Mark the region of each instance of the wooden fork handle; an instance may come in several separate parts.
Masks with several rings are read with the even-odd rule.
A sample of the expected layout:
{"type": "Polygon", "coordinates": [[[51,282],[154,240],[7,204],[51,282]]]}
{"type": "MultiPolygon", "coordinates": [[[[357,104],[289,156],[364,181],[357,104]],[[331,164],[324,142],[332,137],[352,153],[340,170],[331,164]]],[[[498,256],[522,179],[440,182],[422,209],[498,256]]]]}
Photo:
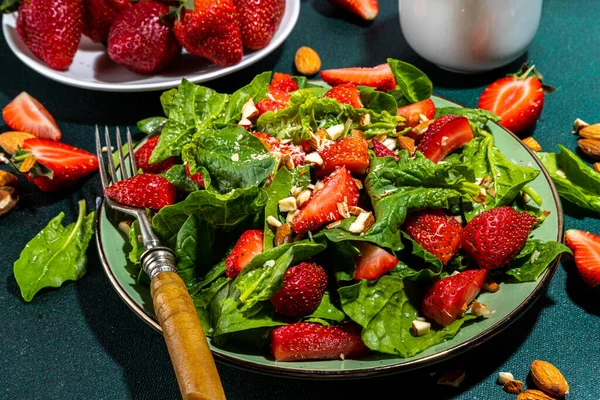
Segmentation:
{"type": "Polygon", "coordinates": [[[183,281],[176,272],[167,271],[159,273],[151,279],[151,291],[155,313],[161,326],[183,399],[188,400],[220,400],[226,398],[216,366],[193,302],[183,281]]]}

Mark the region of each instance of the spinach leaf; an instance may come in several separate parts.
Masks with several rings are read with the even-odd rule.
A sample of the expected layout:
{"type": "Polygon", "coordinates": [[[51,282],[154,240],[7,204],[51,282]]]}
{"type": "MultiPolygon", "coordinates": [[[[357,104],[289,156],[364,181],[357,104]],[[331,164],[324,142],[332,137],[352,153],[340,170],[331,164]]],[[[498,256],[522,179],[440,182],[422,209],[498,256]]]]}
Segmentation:
{"type": "Polygon", "coordinates": [[[232,126],[219,130],[210,129],[202,131],[195,135],[191,143],[184,148],[182,155],[184,161],[188,163],[192,174],[202,172],[206,188],[224,194],[236,189],[259,185],[270,175],[275,166],[276,162],[259,139],[246,131],[241,126],[232,126]]]}
{"type": "Polygon", "coordinates": [[[487,127],[488,122],[499,122],[501,118],[494,114],[486,110],[480,109],[475,109],[459,107],[441,107],[436,109],[436,113],[435,118],[450,114],[459,116],[463,116],[468,118],[474,133],[479,134],[483,133],[483,131],[490,131],[487,127]]]}
{"type": "Polygon", "coordinates": [[[404,239],[410,243],[413,255],[434,267],[435,268],[431,270],[437,275],[439,275],[444,267],[442,261],[425,249],[418,243],[408,234],[402,231],[404,239]]]}
{"type": "Polygon", "coordinates": [[[346,318],[345,314],[334,305],[331,301],[330,295],[327,290],[324,294],[322,299],[317,308],[314,312],[307,316],[302,319],[307,320],[317,319],[335,322],[341,322],[346,318]]]}
{"type": "Polygon", "coordinates": [[[220,94],[209,88],[197,85],[183,79],[176,92],[173,92],[168,104],[168,118],[162,130],[158,143],[151,156],[149,162],[154,163],[161,161],[171,156],[176,156],[180,154],[184,146],[190,142],[194,133],[210,125],[213,121],[222,111],[225,106],[228,96],[224,94],[220,94]]]}
{"type": "Polygon", "coordinates": [[[170,112],[171,108],[173,104],[173,101],[175,97],[178,92],[178,88],[173,88],[163,93],[162,94],[160,98],[160,99],[164,114],[168,119],[170,112]]]}
{"type": "Polygon", "coordinates": [[[538,153],[537,155],[548,171],[557,189],[559,196],[564,200],[583,209],[591,211],[595,213],[600,213],[600,175],[582,161],[578,156],[563,146],[559,145],[560,153],[538,153]]]}
{"type": "Polygon", "coordinates": [[[187,219],[177,234],[176,240],[175,251],[177,258],[177,263],[176,268],[179,275],[189,289],[197,284],[196,280],[196,276],[203,276],[202,269],[206,267],[212,258],[212,249],[214,241],[214,228],[208,224],[205,220],[200,220],[196,215],[192,214],[187,219]],[[195,269],[200,269],[198,274],[195,269]]]}
{"type": "Polygon", "coordinates": [[[196,279],[188,289],[191,295],[193,296],[201,290],[208,285],[212,283],[225,274],[226,268],[225,259],[224,259],[215,265],[206,272],[202,278],[196,279]]]}
{"type": "Polygon", "coordinates": [[[166,123],[167,118],[161,117],[152,117],[137,122],[137,126],[140,131],[146,134],[150,134],[160,127],[166,123]]]}
{"type": "Polygon", "coordinates": [[[161,175],[174,185],[178,191],[189,193],[197,190],[201,189],[200,185],[192,180],[187,174],[185,165],[178,164],[172,167],[166,172],[161,175]]]}
{"type": "Polygon", "coordinates": [[[251,98],[252,98],[255,103],[259,100],[267,96],[268,86],[271,80],[271,72],[263,72],[255,77],[249,84],[237,90],[237,91],[230,95],[226,105],[222,113],[218,118],[217,123],[226,124],[237,124],[241,118],[241,111],[244,104],[251,98]]]}
{"type": "Polygon", "coordinates": [[[205,334],[207,337],[211,337],[214,330],[211,323],[211,319],[208,306],[219,290],[224,286],[228,284],[229,280],[225,276],[214,281],[211,286],[197,293],[193,294],[193,301],[195,306],[205,334]]]}
{"type": "Polygon", "coordinates": [[[476,317],[468,315],[439,330],[433,329],[423,336],[415,337],[409,332],[412,323],[419,315],[407,293],[407,289],[402,279],[394,276],[383,276],[375,281],[362,280],[358,283],[338,289],[342,304],[342,308],[349,317],[363,327],[362,334],[363,341],[372,350],[404,357],[410,357],[432,346],[454,337],[465,321],[476,317]]]}
{"type": "Polygon", "coordinates": [[[418,68],[408,63],[398,60],[388,58],[388,63],[395,77],[398,88],[406,99],[411,103],[415,103],[431,97],[432,91],[432,83],[427,76],[418,68]]]}
{"type": "MultiPolygon", "coordinates": [[[[359,250],[353,245],[352,241],[332,241],[327,244],[327,248],[317,256],[317,262],[321,265],[327,265],[333,272],[335,277],[338,282],[353,280],[356,268],[355,257],[360,254],[359,250]]],[[[324,235],[324,233],[319,233],[312,237],[316,240],[318,240],[320,235],[324,235]]]]}
{"type": "Polygon", "coordinates": [[[381,113],[382,111],[386,111],[395,116],[398,108],[398,104],[393,96],[385,92],[378,91],[371,87],[365,86],[359,86],[358,88],[361,100],[365,109],[371,110],[377,113],[381,113]]]}
{"type": "Polygon", "coordinates": [[[60,287],[65,281],[78,280],[85,274],[87,262],[86,250],[95,228],[95,211],[90,212],[86,217],[86,202],[80,199],[78,216],[77,221],[65,227],[61,224],[65,216],[64,211],[50,221],[47,226],[28,242],[22,251],[19,258],[14,264],[14,274],[24,300],[29,303],[40,289],[50,287],[60,287]]]}
{"type": "Polygon", "coordinates": [[[521,251],[509,265],[506,270],[506,274],[511,276],[517,281],[521,282],[536,281],[541,274],[547,269],[560,254],[565,253],[572,254],[568,247],[561,243],[550,241],[544,242],[540,240],[534,240],[530,239],[521,251]]]}
{"type": "Polygon", "coordinates": [[[408,279],[412,281],[424,281],[431,282],[444,276],[447,273],[439,271],[435,271],[425,266],[420,265],[418,269],[413,268],[403,261],[399,261],[399,262],[390,273],[390,275],[396,277],[404,279],[408,279]]]}
{"type": "Polygon", "coordinates": [[[145,251],[145,247],[141,241],[141,233],[139,225],[139,220],[135,219],[132,224],[129,231],[129,237],[130,241],[131,249],[128,255],[129,260],[134,264],[140,264],[140,260],[141,256],[145,251]]]}

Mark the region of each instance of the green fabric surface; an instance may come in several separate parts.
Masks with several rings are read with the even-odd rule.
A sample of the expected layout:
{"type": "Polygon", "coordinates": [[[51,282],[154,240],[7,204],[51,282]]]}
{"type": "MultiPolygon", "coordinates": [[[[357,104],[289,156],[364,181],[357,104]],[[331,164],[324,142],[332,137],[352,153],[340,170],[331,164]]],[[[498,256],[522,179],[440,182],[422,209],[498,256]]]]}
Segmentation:
{"type": "MultiPolygon", "coordinates": [[[[175,399],[180,396],[162,337],[135,316],[114,292],[100,265],[95,243],[90,244],[88,272],[84,279],[55,290],[42,291],[27,305],[21,298],[11,269],[23,246],[61,210],[66,212],[65,222],[72,222],[77,213],[77,200],[85,198],[89,208],[94,207],[100,186],[97,173],[74,188],[55,194],[43,194],[21,177],[19,183],[21,200],[17,209],[0,219],[0,306],[3,312],[0,330],[0,399],[175,399]]],[[[545,151],[555,151],[557,142],[575,150],[577,138],[570,134],[575,117],[591,122],[600,122],[600,66],[596,63],[600,32],[597,28],[600,4],[597,0],[545,0],[540,29],[527,55],[506,68],[479,75],[458,75],[441,70],[417,56],[401,37],[396,0],[380,0],[380,16],[371,24],[337,11],[324,0],[303,0],[299,21],[288,40],[274,53],[247,69],[207,84],[216,90],[231,91],[266,69],[292,73],[295,50],[305,44],[315,49],[322,57],[323,69],[354,66],[373,66],[392,56],[415,64],[431,76],[435,93],[474,107],[483,88],[495,79],[516,70],[525,59],[533,60],[546,79],[559,90],[548,96],[534,136],[545,151]]],[[[321,382],[266,376],[218,364],[228,399],[276,399],[379,398],[388,392],[392,398],[456,399],[516,399],[495,384],[498,371],[509,371],[525,382],[532,359],[548,360],[560,368],[571,385],[570,399],[600,399],[600,296],[585,289],[571,260],[562,261],[545,295],[511,327],[482,345],[444,363],[410,373],[353,381],[337,380],[321,382]],[[458,389],[435,384],[441,372],[456,368],[466,370],[466,379],[458,389]]],[[[159,92],[127,94],[86,91],[56,83],[27,68],[11,53],[3,37],[0,41],[0,107],[24,90],[40,100],[54,115],[63,132],[63,141],[93,151],[93,124],[134,127],[137,120],[160,114],[159,92]]],[[[600,232],[598,219],[566,216],[565,227],[600,232]]],[[[0,122],[0,132],[10,130],[0,122]]]]}

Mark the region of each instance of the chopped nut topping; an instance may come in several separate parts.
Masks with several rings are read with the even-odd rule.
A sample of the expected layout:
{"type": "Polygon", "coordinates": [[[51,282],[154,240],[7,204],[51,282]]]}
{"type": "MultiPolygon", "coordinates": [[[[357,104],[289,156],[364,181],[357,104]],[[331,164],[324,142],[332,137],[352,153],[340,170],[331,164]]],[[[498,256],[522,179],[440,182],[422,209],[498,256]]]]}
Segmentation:
{"type": "Polygon", "coordinates": [[[278,202],[279,210],[282,212],[294,211],[297,210],[297,206],[296,199],[293,197],[289,197],[282,199],[278,202]]]}
{"type": "Polygon", "coordinates": [[[339,221],[335,221],[327,225],[326,226],[327,229],[333,229],[339,227],[341,224],[341,220],[337,220],[339,221]]]}
{"type": "Polygon", "coordinates": [[[405,136],[399,136],[397,139],[399,145],[401,149],[409,151],[409,155],[413,154],[415,150],[415,142],[412,138],[405,136]]]}
{"type": "Polygon", "coordinates": [[[321,165],[323,164],[323,160],[319,153],[317,152],[310,152],[312,153],[307,154],[304,159],[305,164],[321,165]]]}
{"type": "Polygon", "coordinates": [[[363,131],[355,129],[352,129],[349,136],[352,137],[366,138],[366,136],[363,131]]]}
{"type": "Polygon", "coordinates": [[[360,215],[362,213],[366,211],[357,206],[350,206],[352,207],[348,207],[348,210],[351,215],[356,216],[360,215]]]}
{"type": "Polygon", "coordinates": [[[355,233],[365,233],[374,225],[375,221],[372,212],[363,212],[358,215],[355,221],[349,226],[348,231],[355,233]]]}
{"type": "Polygon", "coordinates": [[[292,232],[291,227],[287,222],[286,224],[282,224],[277,230],[275,234],[275,236],[274,243],[275,247],[279,246],[283,244],[290,243],[292,238],[292,232]]]}
{"type": "Polygon", "coordinates": [[[341,202],[337,203],[337,209],[340,214],[343,218],[348,218],[351,216],[349,211],[348,204],[345,202],[341,202]]]}
{"type": "Polygon", "coordinates": [[[369,113],[367,113],[363,115],[360,120],[359,125],[362,127],[370,125],[371,121],[371,117],[369,113]]]}
{"type": "Polygon", "coordinates": [[[363,185],[361,180],[354,178],[354,181],[358,189],[358,190],[362,190],[363,189],[363,185]]]}
{"type": "Polygon", "coordinates": [[[278,219],[273,216],[268,216],[266,221],[268,225],[274,228],[278,228],[282,226],[282,224],[278,219]]]}
{"type": "Polygon", "coordinates": [[[303,190],[296,198],[297,206],[300,207],[301,207],[310,199],[311,195],[311,191],[309,190],[303,190]]]}
{"type": "Polygon", "coordinates": [[[290,224],[293,222],[296,212],[297,211],[291,211],[287,213],[286,218],[286,222],[290,224]]]}
{"type": "Polygon", "coordinates": [[[397,147],[398,141],[397,139],[393,138],[387,138],[381,143],[385,146],[390,150],[392,151],[397,147]]]}
{"type": "Polygon", "coordinates": [[[500,286],[495,282],[494,281],[484,282],[482,289],[485,291],[492,293],[498,292],[500,290],[500,286]]]}
{"type": "Polygon", "coordinates": [[[327,138],[334,141],[338,139],[342,134],[344,132],[344,128],[345,128],[344,124],[339,124],[330,127],[326,129],[327,134],[327,138]]]}
{"type": "Polygon", "coordinates": [[[426,334],[430,331],[431,327],[431,323],[417,319],[412,321],[411,332],[414,336],[422,336],[426,334]]]}
{"type": "Polygon", "coordinates": [[[473,302],[471,306],[471,311],[473,315],[486,317],[490,315],[491,311],[489,310],[485,304],[478,302],[473,302]]]}

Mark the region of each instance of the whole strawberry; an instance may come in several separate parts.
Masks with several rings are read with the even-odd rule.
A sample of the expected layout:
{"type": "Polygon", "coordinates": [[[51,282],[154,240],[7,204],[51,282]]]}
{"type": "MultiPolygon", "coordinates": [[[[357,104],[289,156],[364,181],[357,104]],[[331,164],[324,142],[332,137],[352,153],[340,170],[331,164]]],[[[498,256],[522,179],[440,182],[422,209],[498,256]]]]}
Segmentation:
{"type": "Polygon", "coordinates": [[[148,162],[151,155],[159,140],[159,136],[153,136],[137,150],[135,151],[134,156],[137,168],[142,170],[144,173],[159,174],[166,172],[174,165],[174,158],[170,157],[157,163],[151,164],[148,162]]]}
{"type": "Polygon", "coordinates": [[[275,33],[281,22],[285,9],[285,0],[233,0],[236,7],[240,15],[243,45],[250,49],[257,50],[266,47],[271,41],[275,33]]]}
{"type": "Polygon", "coordinates": [[[110,198],[122,204],[134,207],[149,208],[158,210],[164,207],[175,203],[176,193],[175,186],[162,176],[150,174],[141,174],[115,183],[105,189],[105,194],[110,198]]]}
{"type": "Polygon", "coordinates": [[[35,56],[39,58],[52,68],[56,70],[66,70],[71,64],[80,42],[82,31],[82,9],[80,0],[23,0],[18,9],[17,26],[17,31],[22,40],[35,56]]]}
{"type": "Polygon", "coordinates": [[[462,248],[481,268],[492,269],[501,267],[509,263],[524,246],[537,219],[526,212],[519,212],[508,206],[504,206],[485,211],[473,218],[464,228],[462,238],[462,248]]]}
{"type": "Polygon", "coordinates": [[[442,210],[427,210],[421,211],[408,215],[405,222],[405,228],[412,238],[427,251],[441,260],[444,265],[449,261],[458,250],[460,246],[462,230],[462,225],[454,218],[445,214],[442,210]]]}
{"type": "Polygon", "coordinates": [[[108,53],[111,59],[117,63],[123,65],[134,72],[143,73],[155,73],[165,68],[181,54],[181,48],[168,25],[160,18],[169,12],[169,6],[155,2],[141,2],[135,4],[124,11],[115,19],[109,33],[108,42],[108,53]]]}
{"type": "Polygon", "coordinates": [[[129,0],[82,0],[83,10],[83,34],[89,37],[95,42],[106,43],[113,22],[119,14],[132,4],[129,0]]]}
{"type": "Polygon", "coordinates": [[[218,66],[230,66],[241,61],[243,53],[242,37],[239,14],[231,0],[195,0],[192,5],[187,1],[181,15],[174,23],[174,31],[178,41],[191,54],[207,58],[218,66]]]}
{"type": "Polygon", "coordinates": [[[327,286],[327,275],[321,266],[313,263],[304,262],[288,269],[284,274],[282,288],[272,296],[271,303],[275,306],[275,310],[280,314],[292,317],[301,317],[312,313],[318,306],[321,301],[327,286]]]}

